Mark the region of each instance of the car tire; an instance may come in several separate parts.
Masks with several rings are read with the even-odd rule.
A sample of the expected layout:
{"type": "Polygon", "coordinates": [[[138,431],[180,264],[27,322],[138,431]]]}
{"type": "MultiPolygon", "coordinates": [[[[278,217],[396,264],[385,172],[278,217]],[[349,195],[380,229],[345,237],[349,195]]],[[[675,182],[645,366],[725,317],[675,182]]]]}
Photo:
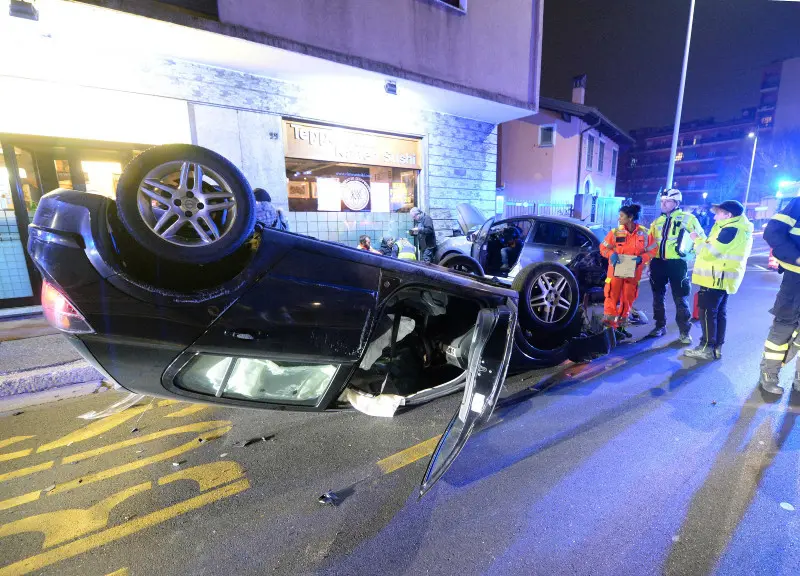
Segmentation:
{"type": "Polygon", "coordinates": [[[543,330],[551,333],[560,331],[568,327],[573,319],[579,306],[580,296],[577,281],[569,269],[559,263],[549,262],[542,262],[526,267],[516,276],[511,288],[519,293],[519,320],[523,327],[529,330],[543,330]]]}
{"type": "Polygon", "coordinates": [[[483,276],[484,272],[479,263],[470,257],[458,254],[451,254],[444,257],[439,263],[440,266],[461,273],[479,276],[483,276]]]}
{"type": "Polygon", "coordinates": [[[121,223],[139,245],[156,256],[167,260],[195,264],[207,264],[221,259],[233,253],[252,235],[256,216],[254,195],[246,179],[236,166],[219,154],[198,146],[183,144],[169,144],[148,149],[132,160],[125,168],[118,183],[116,192],[117,210],[121,223]]]}

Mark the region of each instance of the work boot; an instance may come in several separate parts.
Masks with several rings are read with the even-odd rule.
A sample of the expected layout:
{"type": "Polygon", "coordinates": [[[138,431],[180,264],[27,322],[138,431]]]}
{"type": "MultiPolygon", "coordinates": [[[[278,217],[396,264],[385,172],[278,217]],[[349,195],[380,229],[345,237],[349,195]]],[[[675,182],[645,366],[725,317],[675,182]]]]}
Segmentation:
{"type": "Polygon", "coordinates": [[[718,346],[714,348],[714,355],[715,359],[720,360],[722,359],[722,346],[718,346]]]}
{"type": "Polygon", "coordinates": [[[616,334],[618,339],[629,339],[633,337],[633,334],[628,331],[627,331],[625,327],[620,327],[616,329],[616,334]]]}
{"type": "Polygon", "coordinates": [[[645,338],[656,338],[663,337],[667,332],[666,326],[658,327],[658,326],[645,336],[645,338]]]}
{"type": "Polygon", "coordinates": [[[783,388],[779,386],[779,379],[777,374],[773,374],[762,372],[760,377],[759,384],[760,386],[765,392],[776,395],[781,395],[783,392],[783,388]]]}
{"type": "Polygon", "coordinates": [[[687,332],[685,333],[681,333],[678,340],[682,345],[691,345],[692,343],[692,339],[691,335],[687,332]]]}
{"type": "Polygon", "coordinates": [[[715,358],[713,349],[707,345],[702,343],[692,349],[684,350],[684,356],[700,360],[712,360],[715,358]]]}

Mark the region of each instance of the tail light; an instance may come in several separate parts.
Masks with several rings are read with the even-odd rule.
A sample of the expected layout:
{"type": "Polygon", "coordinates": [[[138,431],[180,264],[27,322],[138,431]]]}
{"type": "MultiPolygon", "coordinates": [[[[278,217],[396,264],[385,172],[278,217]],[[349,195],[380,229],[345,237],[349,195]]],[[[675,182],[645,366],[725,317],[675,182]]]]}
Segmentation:
{"type": "Polygon", "coordinates": [[[54,327],[64,332],[71,333],[92,333],[94,331],[82,315],[68,299],[58,289],[48,282],[44,281],[42,285],[41,299],[44,315],[48,322],[54,327]]]}

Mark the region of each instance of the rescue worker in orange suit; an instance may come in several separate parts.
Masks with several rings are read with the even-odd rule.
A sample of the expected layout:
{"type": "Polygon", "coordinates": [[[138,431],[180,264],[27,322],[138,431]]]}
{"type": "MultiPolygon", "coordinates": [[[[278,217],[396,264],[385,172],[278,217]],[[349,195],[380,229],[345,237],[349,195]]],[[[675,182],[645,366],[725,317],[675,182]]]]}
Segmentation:
{"type": "Polygon", "coordinates": [[[656,253],[657,245],[646,227],[637,225],[641,208],[638,204],[621,207],[619,214],[619,227],[611,230],[599,247],[603,256],[610,259],[605,288],[604,323],[614,328],[618,335],[628,338],[632,336],[627,330],[628,318],[633,304],[638,296],[640,280],[645,266],[656,253]],[[634,256],[636,260],[635,275],[630,278],[615,277],[615,267],[621,260],[620,255],[634,256]]]}

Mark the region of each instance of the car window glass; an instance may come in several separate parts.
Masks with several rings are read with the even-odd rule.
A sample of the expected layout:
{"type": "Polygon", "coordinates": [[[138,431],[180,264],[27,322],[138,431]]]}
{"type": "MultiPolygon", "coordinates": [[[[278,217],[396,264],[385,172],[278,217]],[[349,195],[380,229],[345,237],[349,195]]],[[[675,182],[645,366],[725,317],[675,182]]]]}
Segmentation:
{"type": "Polygon", "coordinates": [[[537,224],[533,239],[533,243],[560,246],[566,246],[569,238],[569,229],[566,225],[555,222],[539,221],[537,224]]]}
{"type": "Polygon", "coordinates": [[[265,402],[315,405],[325,393],[339,366],[329,364],[313,365],[277,360],[242,358],[202,354],[195,357],[178,375],[175,382],[178,387],[197,393],[220,397],[265,402]]]}
{"type": "Polygon", "coordinates": [[[575,230],[575,246],[581,249],[587,249],[587,250],[591,248],[593,244],[589,237],[582,232],[575,230]]]}
{"type": "Polygon", "coordinates": [[[509,221],[504,221],[496,224],[491,227],[490,234],[501,233],[505,235],[511,235],[516,236],[519,240],[524,240],[527,236],[532,226],[532,222],[528,220],[511,220],[509,221]]]}

